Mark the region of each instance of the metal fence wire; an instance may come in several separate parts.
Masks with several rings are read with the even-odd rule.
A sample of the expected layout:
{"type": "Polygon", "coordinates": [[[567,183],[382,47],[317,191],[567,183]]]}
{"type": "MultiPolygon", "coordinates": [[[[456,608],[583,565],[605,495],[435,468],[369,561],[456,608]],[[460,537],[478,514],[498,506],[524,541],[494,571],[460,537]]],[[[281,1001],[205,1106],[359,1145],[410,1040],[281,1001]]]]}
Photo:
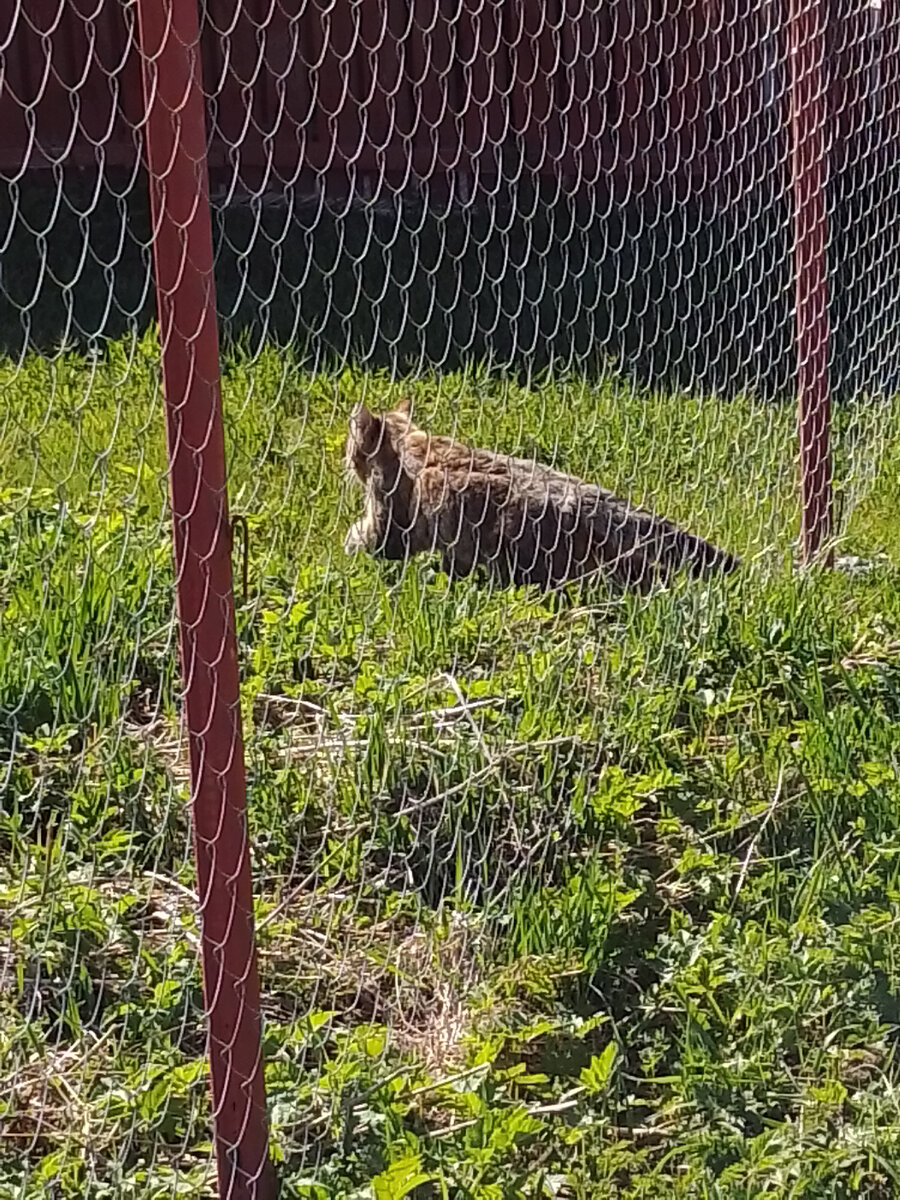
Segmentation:
{"type": "Polygon", "coordinates": [[[879,0],[11,0],[0,20],[0,1197],[362,1197],[886,1197],[900,1194],[898,891],[900,718],[900,478],[900,13],[879,0]]]}

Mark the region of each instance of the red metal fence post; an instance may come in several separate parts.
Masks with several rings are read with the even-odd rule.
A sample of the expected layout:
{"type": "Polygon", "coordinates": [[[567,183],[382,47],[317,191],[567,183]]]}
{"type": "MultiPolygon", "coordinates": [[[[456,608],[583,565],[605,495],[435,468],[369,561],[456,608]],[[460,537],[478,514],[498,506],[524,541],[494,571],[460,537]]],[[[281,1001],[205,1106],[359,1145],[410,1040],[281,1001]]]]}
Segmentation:
{"type": "Polygon", "coordinates": [[[832,522],[832,474],[830,448],[830,404],[828,370],[829,327],[828,304],[826,186],[827,182],[826,97],[824,85],[825,4],[820,0],[791,0],[790,21],[792,171],[794,210],[794,256],[795,270],[798,412],[802,489],[802,540],[804,561],[812,560],[824,546],[830,563],[832,522]]]}
{"type": "Polygon", "coordinates": [[[214,1128],[220,1195],[229,1200],[265,1200],[274,1195],[274,1175],[268,1156],[259,1002],[246,813],[246,784],[241,729],[223,435],[198,19],[196,0],[138,0],[137,7],[146,111],[145,142],[149,173],[156,288],[162,352],[181,655],[190,750],[194,842],[201,913],[204,992],[208,1018],[214,1128]]]}

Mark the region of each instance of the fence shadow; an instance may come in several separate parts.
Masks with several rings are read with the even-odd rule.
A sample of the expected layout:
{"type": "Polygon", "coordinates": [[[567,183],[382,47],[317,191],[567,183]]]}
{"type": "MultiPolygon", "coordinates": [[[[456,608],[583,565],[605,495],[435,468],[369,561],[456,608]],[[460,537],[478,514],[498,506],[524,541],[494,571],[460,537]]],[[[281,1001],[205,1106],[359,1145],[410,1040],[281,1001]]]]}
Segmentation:
{"type": "MultiPolygon", "coordinates": [[[[614,365],[638,385],[728,393],[750,389],[769,397],[789,392],[792,379],[793,301],[790,212],[783,198],[761,188],[717,212],[694,203],[676,205],[649,193],[622,207],[595,192],[571,197],[521,183],[462,206],[423,200],[330,203],[293,194],[213,209],[217,295],[223,344],[238,342],[252,349],[268,339],[295,346],[317,365],[344,363],[408,372],[489,364],[524,378],[553,365],[596,377],[614,365]]],[[[8,231],[0,276],[0,352],[17,358],[27,346],[43,353],[84,346],[147,327],[154,315],[149,220],[144,179],[118,181],[108,172],[101,185],[87,176],[25,186],[0,194],[0,227],[8,231]]],[[[871,274],[861,259],[872,239],[859,215],[835,225],[848,231],[832,238],[834,307],[832,357],[836,380],[851,385],[851,375],[872,367],[860,338],[868,337],[885,358],[884,331],[871,328],[871,274]]]]}

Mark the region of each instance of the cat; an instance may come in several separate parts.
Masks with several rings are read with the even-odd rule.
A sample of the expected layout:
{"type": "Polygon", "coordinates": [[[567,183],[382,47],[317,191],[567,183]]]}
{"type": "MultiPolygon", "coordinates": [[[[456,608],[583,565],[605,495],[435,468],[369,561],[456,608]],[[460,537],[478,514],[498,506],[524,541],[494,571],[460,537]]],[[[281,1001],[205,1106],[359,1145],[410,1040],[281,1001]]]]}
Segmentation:
{"type": "Polygon", "coordinates": [[[348,530],[343,547],[348,554],[363,550],[380,559],[404,560],[422,552],[439,550],[442,568],[451,579],[467,576],[480,567],[497,586],[533,584],[548,590],[593,575],[602,575],[615,586],[647,591],[656,580],[665,581],[682,567],[695,576],[732,572],[741,560],[664,519],[634,507],[603,488],[538,463],[464,445],[448,437],[432,435],[413,424],[408,400],[392,410],[378,416],[360,403],[351,414],[346,445],[346,468],[364,485],[365,515],[348,530]]]}

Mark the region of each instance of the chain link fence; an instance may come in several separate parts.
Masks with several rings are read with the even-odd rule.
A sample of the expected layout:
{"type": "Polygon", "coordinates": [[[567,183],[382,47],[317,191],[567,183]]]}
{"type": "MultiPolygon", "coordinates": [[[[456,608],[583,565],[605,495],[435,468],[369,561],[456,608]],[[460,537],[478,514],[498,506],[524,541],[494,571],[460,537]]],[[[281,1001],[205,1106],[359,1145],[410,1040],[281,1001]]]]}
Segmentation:
{"type": "Polygon", "coordinates": [[[900,20],[881,0],[553,0],[190,0],[18,0],[0,20],[0,1080],[0,1197],[227,1197],[312,1196],[891,1196],[898,1192],[896,872],[900,694],[898,600],[900,20]]]}

